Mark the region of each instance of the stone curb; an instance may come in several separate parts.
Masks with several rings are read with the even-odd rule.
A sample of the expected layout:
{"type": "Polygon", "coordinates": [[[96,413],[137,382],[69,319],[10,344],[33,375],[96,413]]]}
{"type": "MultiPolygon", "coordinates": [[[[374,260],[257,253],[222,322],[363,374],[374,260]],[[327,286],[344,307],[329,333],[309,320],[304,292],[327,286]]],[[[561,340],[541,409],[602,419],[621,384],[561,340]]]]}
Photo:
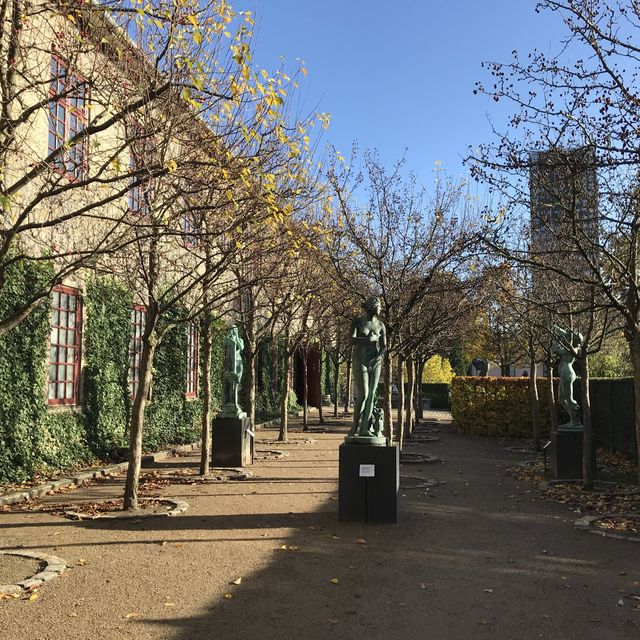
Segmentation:
{"type": "Polygon", "coordinates": [[[80,521],[85,520],[108,519],[136,519],[163,516],[167,516],[171,517],[179,515],[187,510],[189,506],[187,502],[176,498],[140,498],[138,502],[143,502],[146,500],[154,500],[163,503],[167,503],[173,505],[172,509],[165,513],[145,513],[141,512],[131,513],[122,511],[114,515],[110,515],[84,516],[82,513],[74,511],[66,511],[64,516],[72,517],[80,521]]]}
{"type": "MultiPolygon", "coordinates": [[[[129,462],[123,462],[94,469],[79,472],[66,478],[41,484],[29,489],[0,496],[0,507],[18,503],[37,498],[60,489],[80,485],[86,482],[117,471],[126,470],[129,462]]],[[[200,441],[188,444],[181,445],[142,456],[142,467],[171,457],[177,453],[192,451],[200,448],[200,441]]],[[[256,431],[280,421],[278,419],[256,424],[256,431]]]]}
{"type": "Polygon", "coordinates": [[[610,514],[603,514],[595,516],[585,516],[579,519],[574,522],[574,527],[579,530],[588,532],[601,537],[606,537],[621,540],[640,542],[640,534],[620,532],[615,532],[597,528],[594,524],[597,521],[607,517],[619,516],[623,516],[626,514],[612,513],[610,514]]]}
{"type": "Polygon", "coordinates": [[[68,566],[66,560],[56,556],[52,556],[44,553],[18,549],[0,551],[0,555],[12,555],[30,558],[38,560],[46,565],[44,570],[40,571],[29,578],[21,581],[15,584],[5,585],[0,585],[0,595],[19,596],[24,592],[31,591],[38,588],[43,584],[62,574],[68,566]]]}

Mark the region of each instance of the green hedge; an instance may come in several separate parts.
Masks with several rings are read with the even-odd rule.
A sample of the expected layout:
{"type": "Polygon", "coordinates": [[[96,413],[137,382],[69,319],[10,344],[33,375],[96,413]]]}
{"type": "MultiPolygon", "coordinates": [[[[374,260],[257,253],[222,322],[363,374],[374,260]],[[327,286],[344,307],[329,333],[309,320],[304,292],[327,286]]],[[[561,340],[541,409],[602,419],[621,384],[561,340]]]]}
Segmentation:
{"type": "MultiPolygon", "coordinates": [[[[453,378],[452,383],[451,412],[456,428],[465,433],[494,436],[529,438],[532,432],[531,408],[528,387],[528,378],[479,377],[466,377],[458,376],[453,378]]],[[[546,379],[538,379],[538,390],[540,401],[542,435],[549,433],[549,418],[546,388],[546,379]]]]}

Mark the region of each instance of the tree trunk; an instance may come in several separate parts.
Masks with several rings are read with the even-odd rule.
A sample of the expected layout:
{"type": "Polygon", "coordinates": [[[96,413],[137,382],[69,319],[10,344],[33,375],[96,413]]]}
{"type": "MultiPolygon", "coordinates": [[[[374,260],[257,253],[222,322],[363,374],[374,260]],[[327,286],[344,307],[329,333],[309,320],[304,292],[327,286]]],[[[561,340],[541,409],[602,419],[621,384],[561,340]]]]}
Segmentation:
{"type": "Polygon", "coordinates": [[[129,448],[128,465],[124,497],[124,510],[138,509],[138,490],[141,466],[142,448],[142,440],[146,405],[153,376],[153,362],[157,343],[156,326],[158,317],[156,304],[149,305],[146,317],[144,334],[142,340],[142,353],[140,367],[138,388],[133,402],[129,437],[129,448]]]}
{"type": "Polygon", "coordinates": [[[334,418],[338,418],[338,408],[339,404],[338,400],[339,384],[339,360],[336,355],[334,362],[334,385],[333,414],[334,418]]]}
{"type": "Polygon", "coordinates": [[[536,451],[540,451],[541,423],[539,398],[537,384],[537,373],[536,366],[535,351],[532,338],[529,342],[530,368],[529,377],[529,390],[531,407],[532,425],[532,432],[533,444],[536,451]]]}
{"type": "Polygon", "coordinates": [[[245,348],[243,353],[245,357],[246,371],[245,370],[246,407],[247,416],[250,420],[251,430],[255,429],[256,413],[256,379],[257,349],[254,343],[249,343],[247,347],[245,343],[245,348]]]}
{"type": "Polygon", "coordinates": [[[558,424],[557,407],[556,409],[555,395],[554,382],[553,369],[551,365],[551,359],[549,356],[548,361],[547,391],[550,425],[550,429],[553,433],[557,431],[558,424]]]}
{"type": "Polygon", "coordinates": [[[303,393],[303,431],[308,431],[308,360],[308,348],[301,349],[302,359],[302,371],[303,393]]]}
{"type": "Polygon", "coordinates": [[[594,477],[592,461],[593,453],[593,438],[591,408],[589,386],[589,368],[588,355],[585,354],[582,363],[582,412],[583,434],[583,488],[589,490],[593,489],[594,477]]]}
{"type": "Polygon", "coordinates": [[[345,413],[348,413],[349,407],[351,403],[351,376],[352,364],[350,359],[346,363],[346,379],[345,402],[345,413]]]}
{"type": "Polygon", "coordinates": [[[398,356],[397,366],[398,364],[398,377],[397,414],[398,436],[398,441],[400,445],[400,449],[402,449],[404,434],[404,416],[405,394],[404,365],[405,362],[403,357],[398,356]]]}
{"type": "Polygon", "coordinates": [[[201,429],[201,449],[200,474],[204,476],[209,475],[211,455],[211,406],[212,402],[211,395],[211,376],[212,344],[213,340],[212,331],[212,318],[210,309],[206,309],[203,316],[202,329],[202,381],[203,407],[201,429]]]}
{"type": "Polygon", "coordinates": [[[423,403],[423,388],[422,383],[425,365],[426,365],[426,360],[421,359],[417,362],[416,383],[417,387],[416,398],[416,421],[422,420],[424,416],[423,403]]]}
{"type": "Polygon", "coordinates": [[[318,389],[319,404],[318,408],[319,414],[319,423],[324,425],[325,421],[323,412],[322,387],[322,383],[324,370],[323,361],[323,352],[321,347],[319,350],[319,362],[320,374],[318,377],[318,389]]]}
{"type": "Polygon", "coordinates": [[[285,343],[285,355],[283,383],[281,391],[280,402],[280,415],[281,425],[278,440],[286,443],[288,439],[288,400],[290,388],[291,374],[291,355],[289,352],[288,344],[285,343]]]}
{"type": "Polygon", "coordinates": [[[393,441],[393,422],[391,396],[392,370],[392,360],[390,352],[388,350],[384,355],[384,401],[383,405],[384,415],[384,435],[389,438],[390,443],[393,441]]]}
{"type": "Polygon", "coordinates": [[[413,433],[414,425],[415,390],[415,374],[414,361],[412,357],[406,359],[407,375],[407,393],[405,405],[405,433],[410,436],[413,433]]]}

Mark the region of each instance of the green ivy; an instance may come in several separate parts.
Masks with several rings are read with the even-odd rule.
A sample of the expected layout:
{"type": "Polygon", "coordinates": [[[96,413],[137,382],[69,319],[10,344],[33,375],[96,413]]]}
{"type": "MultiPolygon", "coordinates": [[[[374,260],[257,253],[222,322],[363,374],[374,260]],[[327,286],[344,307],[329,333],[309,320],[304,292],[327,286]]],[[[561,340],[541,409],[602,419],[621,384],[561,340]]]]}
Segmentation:
{"type": "Polygon", "coordinates": [[[202,399],[185,400],[185,384],[187,373],[186,357],[187,347],[186,325],[182,321],[185,314],[183,309],[168,311],[160,320],[158,330],[162,331],[167,324],[178,323],[167,331],[157,348],[154,359],[154,372],[151,396],[151,401],[147,405],[143,438],[143,446],[145,450],[154,450],[169,444],[176,444],[192,442],[198,439],[200,432],[200,423],[202,412],[202,399]]]}
{"type": "Polygon", "coordinates": [[[85,331],[85,360],[86,366],[84,378],[85,408],[87,419],[87,434],[89,442],[95,454],[104,459],[115,457],[127,444],[127,433],[131,404],[128,383],[132,296],[120,283],[110,278],[93,278],[88,283],[85,305],[87,321],[85,331]]]}
{"type": "MultiPolygon", "coordinates": [[[[82,418],[73,413],[48,410],[46,391],[48,340],[50,328],[49,299],[44,297],[42,304],[17,326],[0,338],[0,482],[13,482],[25,480],[40,471],[53,468],[59,469],[88,461],[92,458],[82,426],[82,418]]],[[[0,317],[6,317],[21,301],[37,292],[53,278],[53,269],[49,263],[18,261],[8,269],[0,300],[0,317]]]]}

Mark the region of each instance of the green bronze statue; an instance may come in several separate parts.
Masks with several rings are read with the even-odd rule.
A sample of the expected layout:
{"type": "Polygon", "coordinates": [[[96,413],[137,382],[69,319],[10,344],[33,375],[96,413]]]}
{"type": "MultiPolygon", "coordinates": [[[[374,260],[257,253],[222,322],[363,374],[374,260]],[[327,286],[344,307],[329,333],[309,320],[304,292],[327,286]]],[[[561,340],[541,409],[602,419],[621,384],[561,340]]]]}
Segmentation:
{"type": "Polygon", "coordinates": [[[569,416],[569,422],[559,426],[558,430],[582,430],[580,419],[580,407],[573,394],[573,385],[577,377],[573,365],[583,343],[584,339],[581,334],[555,326],[552,330],[554,338],[551,351],[559,357],[557,368],[558,375],[560,379],[558,399],[560,404],[565,410],[569,416]]]}
{"type": "Polygon", "coordinates": [[[238,392],[243,372],[242,352],[244,348],[244,343],[235,325],[228,330],[223,342],[225,367],[224,378],[223,401],[224,401],[221,412],[221,416],[227,418],[242,418],[246,416],[246,413],[242,411],[238,403],[238,392]]]}
{"type": "Polygon", "coordinates": [[[380,299],[371,297],[363,305],[365,313],[352,322],[350,341],[353,347],[352,354],[352,368],[355,391],[353,425],[346,439],[346,442],[368,444],[386,444],[386,439],[382,434],[382,412],[375,406],[382,365],[382,360],[387,348],[386,327],[378,317],[381,310],[380,299]]]}

